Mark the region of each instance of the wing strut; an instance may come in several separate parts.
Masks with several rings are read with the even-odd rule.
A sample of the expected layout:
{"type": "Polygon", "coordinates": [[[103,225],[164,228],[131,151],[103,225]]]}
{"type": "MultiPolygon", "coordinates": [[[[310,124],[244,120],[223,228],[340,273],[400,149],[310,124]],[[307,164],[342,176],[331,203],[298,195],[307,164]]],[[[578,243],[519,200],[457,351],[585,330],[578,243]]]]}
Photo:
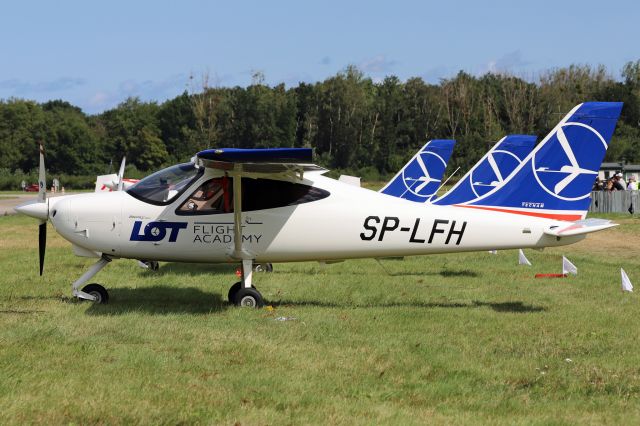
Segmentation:
{"type": "Polygon", "coordinates": [[[235,163],[233,167],[233,192],[234,214],[234,257],[241,259],[243,258],[242,241],[242,184],[241,186],[242,178],[242,164],[235,163]]]}

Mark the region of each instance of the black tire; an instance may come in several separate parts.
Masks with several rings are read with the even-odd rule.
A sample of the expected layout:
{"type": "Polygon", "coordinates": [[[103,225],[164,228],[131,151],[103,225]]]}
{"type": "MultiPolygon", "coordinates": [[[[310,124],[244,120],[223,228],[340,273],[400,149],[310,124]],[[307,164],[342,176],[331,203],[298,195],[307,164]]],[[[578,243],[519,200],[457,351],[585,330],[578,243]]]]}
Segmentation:
{"type": "Polygon", "coordinates": [[[149,268],[153,271],[157,271],[159,268],[159,262],[155,261],[150,261],[149,263],[148,261],[149,268]]]}
{"type": "MultiPolygon", "coordinates": [[[[242,282],[235,282],[237,283],[233,284],[229,290],[228,295],[228,299],[229,303],[234,304],[235,304],[235,298],[237,293],[242,287],[242,282]]],[[[255,286],[252,285],[251,289],[255,289],[255,286]]]]}
{"type": "MultiPolygon", "coordinates": [[[[109,296],[107,290],[101,285],[96,283],[92,283],[82,288],[82,291],[97,298],[93,303],[102,304],[108,304],[109,296]]],[[[80,299],[83,300],[85,299],[80,299]]]]}
{"type": "Polygon", "coordinates": [[[245,307],[257,308],[261,308],[265,305],[261,294],[254,288],[240,288],[235,295],[235,300],[234,302],[236,306],[245,307]]]}
{"type": "Polygon", "coordinates": [[[273,265],[270,263],[257,263],[259,264],[255,264],[254,269],[255,272],[272,272],[273,270],[273,265]]]}
{"type": "Polygon", "coordinates": [[[234,304],[235,302],[235,296],[240,289],[242,285],[242,282],[237,282],[231,286],[228,292],[228,299],[229,303],[234,304]]]}

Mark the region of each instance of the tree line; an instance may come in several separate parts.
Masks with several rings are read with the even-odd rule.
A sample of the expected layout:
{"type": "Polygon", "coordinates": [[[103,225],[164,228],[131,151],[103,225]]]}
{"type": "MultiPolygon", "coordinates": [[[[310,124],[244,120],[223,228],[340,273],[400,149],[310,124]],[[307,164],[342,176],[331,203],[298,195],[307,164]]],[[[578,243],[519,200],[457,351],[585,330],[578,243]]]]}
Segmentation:
{"type": "MultiPolygon", "coordinates": [[[[117,169],[123,154],[128,160],[127,175],[137,178],[163,166],[188,160],[199,150],[212,147],[310,147],[315,149],[316,162],[324,166],[374,179],[384,178],[395,172],[429,139],[452,138],[458,141],[448,169],[468,170],[499,138],[511,133],[537,134],[541,139],[575,104],[586,101],[624,101],[624,108],[607,155],[609,161],[640,162],[640,60],[627,63],[621,71],[622,80],[613,78],[604,66],[574,65],[545,72],[534,82],[509,74],[492,73],[476,76],[463,72],[431,85],[416,77],[403,81],[392,75],[375,82],[352,65],[324,81],[287,88],[282,84],[268,87],[260,74],[255,74],[253,83],[247,87],[209,87],[205,78],[198,90],[189,91],[164,102],[144,102],[137,98],[129,98],[114,108],[97,115],[87,115],[79,108],[61,100],[39,103],[22,99],[0,100],[0,186],[36,171],[38,163],[37,143],[43,140],[47,154],[47,168],[51,175],[78,176],[93,176],[117,169]]],[[[88,185],[81,179],[75,179],[79,186],[88,185]]]]}

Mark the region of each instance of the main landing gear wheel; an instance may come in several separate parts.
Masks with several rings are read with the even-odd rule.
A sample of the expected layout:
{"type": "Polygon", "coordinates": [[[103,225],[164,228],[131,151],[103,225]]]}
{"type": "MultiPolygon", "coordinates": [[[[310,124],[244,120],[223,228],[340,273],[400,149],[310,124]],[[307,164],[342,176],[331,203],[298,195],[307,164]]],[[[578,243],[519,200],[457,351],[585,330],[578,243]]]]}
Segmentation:
{"type": "MultiPolygon", "coordinates": [[[[237,283],[233,284],[229,290],[228,295],[228,299],[229,303],[236,304],[235,299],[238,292],[242,287],[242,282],[235,282],[237,283]]],[[[256,289],[255,288],[252,284],[252,289],[256,289]]]]}
{"type": "Polygon", "coordinates": [[[101,285],[96,283],[92,283],[85,286],[82,291],[95,297],[96,299],[93,303],[102,304],[107,304],[109,297],[107,290],[101,285]]]}
{"type": "Polygon", "coordinates": [[[261,264],[256,264],[254,267],[254,271],[257,272],[272,272],[273,270],[273,265],[270,263],[263,263],[261,264]]]}
{"type": "Polygon", "coordinates": [[[260,308],[264,306],[264,302],[262,297],[260,293],[254,288],[240,288],[235,296],[235,305],[241,307],[260,308]]]}
{"type": "Polygon", "coordinates": [[[152,271],[157,271],[159,268],[159,262],[155,261],[149,261],[147,263],[149,267],[152,271]]]}

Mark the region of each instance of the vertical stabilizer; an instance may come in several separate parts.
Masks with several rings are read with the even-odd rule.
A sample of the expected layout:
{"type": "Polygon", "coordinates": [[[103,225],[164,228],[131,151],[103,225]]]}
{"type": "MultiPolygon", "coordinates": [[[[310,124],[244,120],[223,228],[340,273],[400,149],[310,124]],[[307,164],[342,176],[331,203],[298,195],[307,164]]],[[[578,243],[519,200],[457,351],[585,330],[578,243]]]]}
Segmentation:
{"type": "Polygon", "coordinates": [[[468,207],[572,221],[584,219],[590,203],[590,192],[610,141],[622,108],[622,102],[588,102],[576,106],[535,148],[503,184],[493,189],[477,199],[461,205],[468,207]]]}
{"type": "Polygon", "coordinates": [[[476,199],[503,183],[528,155],[534,147],[536,140],[536,135],[507,135],[493,146],[491,150],[460,179],[455,186],[442,196],[432,201],[433,204],[442,205],[458,204],[471,201],[476,199]]]}
{"type": "Polygon", "coordinates": [[[425,144],[422,148],[394,177],[380,192],[392,196],[418,202],[428,202],[438,190],[456,141],[454,140],[431,140],[425,144]]]}

